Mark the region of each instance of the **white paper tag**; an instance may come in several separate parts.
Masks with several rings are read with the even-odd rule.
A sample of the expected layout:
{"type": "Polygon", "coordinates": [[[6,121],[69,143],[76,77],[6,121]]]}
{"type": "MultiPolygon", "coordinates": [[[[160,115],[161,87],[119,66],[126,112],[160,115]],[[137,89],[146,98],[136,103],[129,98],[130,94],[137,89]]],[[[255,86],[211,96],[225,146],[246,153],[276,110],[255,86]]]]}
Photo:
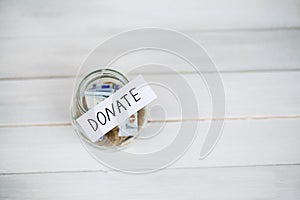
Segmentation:
{"type": "Polygon", "coordinates": [[[76,120],[79,124],[83,130],[85,135],[93,142],[97,141],[101,137],[115,127],[123,122],[132,115],[144,107],[157,98],[156,94],[154,92],[141,75],[140,75],[120,89],[115,93],[110,96],[102,102],[81,116],[76,120]]]}

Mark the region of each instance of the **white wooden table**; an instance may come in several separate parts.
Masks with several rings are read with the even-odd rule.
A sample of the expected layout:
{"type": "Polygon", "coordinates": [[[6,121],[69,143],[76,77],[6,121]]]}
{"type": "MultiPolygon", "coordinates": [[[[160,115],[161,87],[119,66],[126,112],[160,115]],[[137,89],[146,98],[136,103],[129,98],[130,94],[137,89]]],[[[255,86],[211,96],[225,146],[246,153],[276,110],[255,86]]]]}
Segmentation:
{"type": "MultiPolygon", "coordinates": [[[[0,1],[0,190],[0,199],[198,199],[300,199],[300,193],[300,2],[296,0],[212,1],[152,1],[144,2],[135,0],[125,1],[15,1],[0,1]],[[69,109],[73,83],[77,69],[87,55],[95,46],[111,36],[125,30],[148,26],[171,28],[185,33],[203,45],[220,70],[224,85],[226,100],[226,115],[222,137],[212,154],[204,160],[198,160],[204,136],[199,131],[199,136],[189,150],[178,162],[166,169],[155,173],[142,175],[132,175],[115,172],[99,164],[85,151],[70,124],[69,109]]],[[[174,66],[193,84],[197,84],[197,76],[174,61],[174,66]]],[[[208,103],[204,100],[199,103],[204,113],[209,114],[208,103]]],[[[198,118],[192,114],[182,123],[197,123],[198,118]]],[[[170,122],[166,125],[170,131],[180,122],[170,122]]],[[[209,122],[201,121],[200,129],[206,130],[209,122]]],[[[162,74],[167,79],[172,79],[172,74],[162,74]]],[[[202,87],[194,87],[196,92],[202,87]]],[[[176,119],[175,114],[168,119],[176,119]]]]}

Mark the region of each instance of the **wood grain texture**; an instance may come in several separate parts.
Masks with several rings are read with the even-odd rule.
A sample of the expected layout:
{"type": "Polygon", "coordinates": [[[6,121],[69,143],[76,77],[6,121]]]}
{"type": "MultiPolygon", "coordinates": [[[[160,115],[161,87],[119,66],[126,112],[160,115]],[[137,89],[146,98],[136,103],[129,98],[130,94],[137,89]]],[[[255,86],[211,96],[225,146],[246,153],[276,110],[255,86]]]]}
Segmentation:
{"type": "MultiPolygon", "coordinates": [[[[122,31],[140,27],[148,27],[152,26],[169,28],[183,32],[202,44],[221,71],[277,70],[290,70],[299,69],[300,63],[299,48],[300,44],[299,35],[300,20],[299,15],[300,5],[297,0],[282,1],[260,0],[243,2],[232,0],[226,2],[219,0],[209,1],[190,1],[186,2],[174,1],[153,1],[146,3],[133,0],[127,2],[115,1],[97,1],[93,0],[87,2],[75,1],[71,3],[56,1],[49,3],[43,1],[37,2],[29,0],[24,2],[14,1],[1,1],[0,12],[0,78],[33,77],[73,76],[90,51],[109,37],[122,31]]],[[[190,71],[182,66],[175,60],[162,55],[156,59],[163,60],[170,59],[171,66],[181,71],[190,71]]],[[[103,57],[110,52],[103,52],[103,57]]],[[[132,64],[124,61],[123,65],[132,64]]],[[[148,34],[141,37],[149,37],[148,34]]],[[[206,63],[196,63],[200,65],[206,63]]]]}
{"type": "Polygon", "coordinates": [[[82,1],[62,2],[57,0],[49,2],[28,0],[23,2],[14,1],[1,1],[1,17],[2,19],[0,36],[7,37],[41,36],[74,35],[79,35],[86,32],[90,35],[96,35],[102,32],[108,32],[115,29],[122,30],[144,26],[156,26],[172,28],[182,30],[221,30],[271,28],[287,28],[300,26],[299,11],[299,2],[296,0],[263,0],[245,1],[231,0],[225,2],[221,0],[207,1],[172,1],[168,0],[163,2],[156,0],[149,2],[142,2],[135,0],[125,1],[98,1],[94,0],[86,1],[82,1]]]}
{"type": "MultiPolygon", "coordinates": [[[[220,71],[259,71],[282,70],[299,70],[300,62],[300,30],[257,31],[210,32],[188,31],[183,32],[203,46],[220,71]]],[[[81,64],[95,47],[105,41],[111,34],[105,33],[101,33],[96,36],[88,35],[64,37],[66,36],[47,37],[0,38],[0,78],[52,77],[75,76],[81,64]]],[[[142,51],[133,53],[118,61],[114,66],[121,66],[134,67],[148,62],[166,64],[174,70],[181,72],[193,72],[194,70],[182,60],[175,56],[157,51],[142,51]]],[[[111,51],[104,51],[99,57],[111,55],[111,51]]],[[[194,63],[199,66],[207,64],[204,60],[199,63],[194,63]]],[[[193,56],[200,56],[191,51],[188,53],[193,56]]],[[[141,35],[140,37],[149,38],[149,35],[141,35]]],[[[132,42],[129,38],[124,44],[132,42]]],[[[167,38],[161,37],[162,42],[167,38]]],[[[163,72],[161,69],[155,73],[163,72]]]]}
{"type": "MultiPolygon", "coordinates": [[[[222,74],[222,78],[225,90],[226,100],[226,117],[265,116],[271,116],[300,115],[299,95],[300,85],[300,72],[267,72],[265,73],[230,73],[222,74]]],[[[2,81],[0,83],[1,94],[0,95],[0,112],[4,114],[0,116],[0,124],[4,125],[15,124],[25,124],[70,123],[69,111],[73,84],[73,79],[64,79],[48,79],[26,80],[2,81]]],[[[145,76],[146,80],[165,84],[169,88],[173,89],[181,95],[178,102],[175,97],[170,91],[163,87],[153,87],[159,98],[152,103],[153,106],[158,105],[158,109],[150,109],[150,113],[152,120],[187,119],[210,118],[212,109],[211,98],[204,81],[197,74],[171,75],[160,75],[157,74],[145,76]],[[198,104],[199,112],[196,112],[197,105],[191,104],[190,98],[195,98],[198,104]],[[187,106],[182,109],[192,110],[183,116],[181,111],[181,106],[187,106]],[[170,99],[175,100],[170,103],[170,99]]]]}
{"type": "Polygon", "coordinates": [[[95,199],[95,197],[103,199],[176,199],[176,200],[183,199],[243,199],[247,200],[258,199],[270,199],[274,200],[289,199],[294,200],[298,199],[300,182],[299,166],[276,166],[274,167],[234,168],[206,169],[172,170],[165,170],[154,174],[138,175],[132,175],[116,173],[94,173],[96,172],[82,173],[52,174],[14,175],[0,177],[0,198],[5,199],[95,199]]]}
{"type": "MultiPolygon", "coordinates": [[[[226,121],[224,125],[222,138],[210,156],[203,160],[199,160],[200,150],[210,124],[209,122],[199,122],[199,126],[197,136],[188,151],[176,162],[169,167],[174,168],[216,167],[268,165],[285,164],[295,164],[300,163],[299,129],[300,127],[300,119],[274,119],[270,120],[248,120],[226,121]]],[[[29,127],[7,128],[0,128],[0,160],[1,158],[0,168],[2,174],[13,173],[29,173],[87,171],[102,170],[107,171],[108,169],[93,159],[83,147],[78,137],[70,126],[65,126],[57,127],[29,127]]],[[[158,151],[171,143],[178,133],[181,123],[156,123],[152,126],[164,127],[165,131],[161,132],[155,137],[145,140],[137,140],[126,149],[127,152],[135,153],[148,153],[158,151]]],[[[186,125],[192,125],[197,122],[182,122],[186,125]]],[[[187,129],[185,134],[192,134],[192,129],[187,129]]]]}

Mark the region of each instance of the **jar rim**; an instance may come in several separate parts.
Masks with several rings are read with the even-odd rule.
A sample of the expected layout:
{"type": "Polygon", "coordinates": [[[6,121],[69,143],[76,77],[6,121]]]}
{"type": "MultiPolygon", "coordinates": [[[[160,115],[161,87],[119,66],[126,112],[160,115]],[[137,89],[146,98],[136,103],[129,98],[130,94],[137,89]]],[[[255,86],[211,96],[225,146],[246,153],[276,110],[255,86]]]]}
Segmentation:
{"type": "Polygon", "coordinates": [[[77,89],[76,96],[77,100],[77,104],[79,109],[82,114],[88,111],[83,105],[82,100],[82,92],[86,90],[89,85],[94,81],[98,79],[105,78],[110,78],[115,79],[119,81],[124,85],[128,83],[129,81],[125,75],[113,69],[106,68],[108,69],[102,69],[96,70],[91,72],[82,79],[77,89]]]}

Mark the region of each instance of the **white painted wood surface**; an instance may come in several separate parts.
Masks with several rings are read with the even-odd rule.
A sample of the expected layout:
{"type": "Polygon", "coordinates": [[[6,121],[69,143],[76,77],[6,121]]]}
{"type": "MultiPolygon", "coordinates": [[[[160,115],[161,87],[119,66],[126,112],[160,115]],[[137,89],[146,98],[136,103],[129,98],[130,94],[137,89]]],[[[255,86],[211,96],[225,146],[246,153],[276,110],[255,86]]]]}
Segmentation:
{"type": "Polygon", "coordinates": [[[1,24],[1,29],[0,36],[10,37],[41,36],[75,36],[83,34],[96,35],[103,32],[110,32],[114,30],[121,30],[145,26],[159,26],[183,30],[205,30],[209,31],[213,30],[254,29],[268,28],[270,29],[299,27],[300,23],[299,14],[299,2],[296,0],[264,0],[242,1],[234,0],[224,1],[220,0],[206,1],[202,0],[198,1],[175,1],[167,0],[163,2],[156,0],[149,2],[142,2],[137,0],[119,1],[102,0],[104,1],[91,0],[87,2],[76,0],[72,2],[55,0],[50,3],[46,3],[42,1],[37,2],[33,0],[29,0],[22,2],[15,0],[6,0],[1,2],[1,18],[5,18],[1,24]]]}
{"type": "MultiPolygon", "coordinates": [[[[300,72],[296,72],[233,73],[226,73],[222,74],[222,78],[225,91],[226,101],[226,117],[277,116],[300,116],[300,92],[300,72]]],[[[70,122],[70,104],[74,79],[68,78],[60,79],[13,80],[0,82],[1,97],[0,102],[0,112],[7,115],[0,115],[1,125],[38,124],[66,123],[70,122]]],[[[175,102],[175,97],[163,88],[159,87],[153,87],[159,98],[154,101],[152,105],[161,104],[165,110],[167,119],[194,119],[207,118],[211,117],[211,112],[212,108],[210,96],[203,80],[197,74],[181,74],[186,82],[191,85],[195,96],[198,102],[199,114],[192,112],[182,118],[179,106],[188,105],[190,109],[193,109],[189,103],[191,92],[182,90],[182,98],[179,103],[175,102]],[[168,99],[174,99],[173,103],[168,99]]],[[[146,80],[150,80],[156,82],[160,82],[163,80],[165,84],[171,88],[178,88],[178,75],[156,75],[145,75],[146,80]]],[[[152,112],[150,117],[154,120],[164,120],[158,113],[152,112]]]]}
{"type": "MultiPolygon", "coordinates": [[[[300,54],[298,47],[300,46],[300,29],[294,30],[267,30],[216,32],[184,31],[182,32],[191,37],[205,48],[211,58],[216,64],[220,71],[261,71],[284,70],[299,70],[300,54]]],[[[50,37],[46,36],[40,37],[31,36],[25,37],[14,37],[10,38],[4,37],[0,37],[1,44],[0,51],[2,56],[0,62],[0,78],[47,77],[56,77],[75,76],[79,67],[87,56],[95,47],[103,42],[113,34],[119,33],[119,30],[112,33],[100,33],[95,36],[91,36],[87,34],[78,36],[74,35],[68,36],[56,36],[50,37]]],[[[146,55],[144,52],[134,54],[120,61],[121,66],[135,66],[141,58],[159,63],[166,62],[176,70],[182,72],[192,72],[191,68],[187,68],[185,63],[181,60],[173,56],[148,51],[146,55]]],[[[104,57],[110,52],[103,52],[104,57]]],[[[195,63],[200,65],[205,63],[195,63]]]]}
{"type": "MultiPolygon", "coordinates": [[[[264,165],[293,164],[300,162],[300,148],[299,144],[300,136],[299,132],[300,124],[300,119],[270,119],[266,120],[229,120],[225,122],[222,138],[210,156],[203,160],[199,160],[200,150],[210,122],[199,122],[199,132],[197,137],[190,148],[171,168],[215,167],[220,167],[264,165]]],[[[49,127],[26,127],[4,128],[0,128],[0,159],[5,162],[0,163],[0,173],[11,173],[58,172],[63,171],[67,172],[78,171],[101,170],[108,171],[108,169],[97,162],[85,151],[78,138],[70,126],[53,126],[49,127]]],[[[180,123],[167,123],[163,134],[150,140],[139,140],[132,144],[127,151],[138,153],[145,153],[159,150],[168,144],[178,130],[180,123]]],[[[189,124],[193,124],[197,122],[183,122],[189,124]]],[[[190,130],[185,131],[191,134],[190,130]]]]}
{"type": "MultiPolygon", "coordinates": [[[[3,0],[0,4],[0,182],[0,199],[150,199],[299,199],[300,195],[299,169],[300,159],[300,71],[300,2],[296,0],[212,1],[155,1],[143,2],[135,0],[125,1],[37,1],[29,0],[25,1],[3,0]],[[168,100],[173,96],[168,96],[160,87],[156,91],[161,97],[156,102],[165,106],[166,118],[155,112],[151,112],[151,120],[157,121],[166,120],[166,130],[163,135],[147,141],[137,141],[127,151],[144,152],[156,150],[163,147],[178,129],[180,123],[191,124],[199,123],[199,131],[196,139],[188,151],[175,163],[167,169],[155,173],[142,175],[131,175],[114,172],[98,163],[87,153],[70,125],[69,108],[74,77],[79,66],[94,47],[113,35],[125,30],[146,26],[164,27],[181,31],[194,39],[204,47],[221,72],[226,98],[226,113],[222,137],[212,154],[204,160],[199,160],[200,151],[211,116],[211,99],[204,82],[190,68],[173,56],[155,52],[147,52],[147,58],[139,59],[144,52],[138,52],[119,61],[116,65],[127,66],[135,66],[146,60],[167,64],[182,75],[191,86],[196,95],[200,114],[190,113],[182,118],[179,111],[168,100]]],[[[158,70],[154,75],[152,71],[144,73],[149,80],[163,79],[170,83],[175,82],[177,75],[158,70]]],[[[150,123],[155,126],[161,126],[162,122],[150,123]]],[[[183,96],[190,95],[187,91],[183,91],[183,96]]],[[[183,103],[188,103],[188,98],[183,98],[183,103]]]]}
{"type": "Polygon", "coordinates": [[[194,169],[184,170],[166,170],[151,174],[141,175],[129,175],[117,173],[109,173],[89,172],[77,173],[31,174],[4,176],[0,177],[1,183],[6,183],[0,186],[0,197],[4,199],[92,199],[96,198],[107,199],[186,199],[190,200],[195,199],[244,199],[248,200],[257,199],[270,199],[274,200],[289,199],[298,199],[299,195],[299,187],[300,171],[299,166],[265,166],[267,167],[239,168],[194,169]]]}

